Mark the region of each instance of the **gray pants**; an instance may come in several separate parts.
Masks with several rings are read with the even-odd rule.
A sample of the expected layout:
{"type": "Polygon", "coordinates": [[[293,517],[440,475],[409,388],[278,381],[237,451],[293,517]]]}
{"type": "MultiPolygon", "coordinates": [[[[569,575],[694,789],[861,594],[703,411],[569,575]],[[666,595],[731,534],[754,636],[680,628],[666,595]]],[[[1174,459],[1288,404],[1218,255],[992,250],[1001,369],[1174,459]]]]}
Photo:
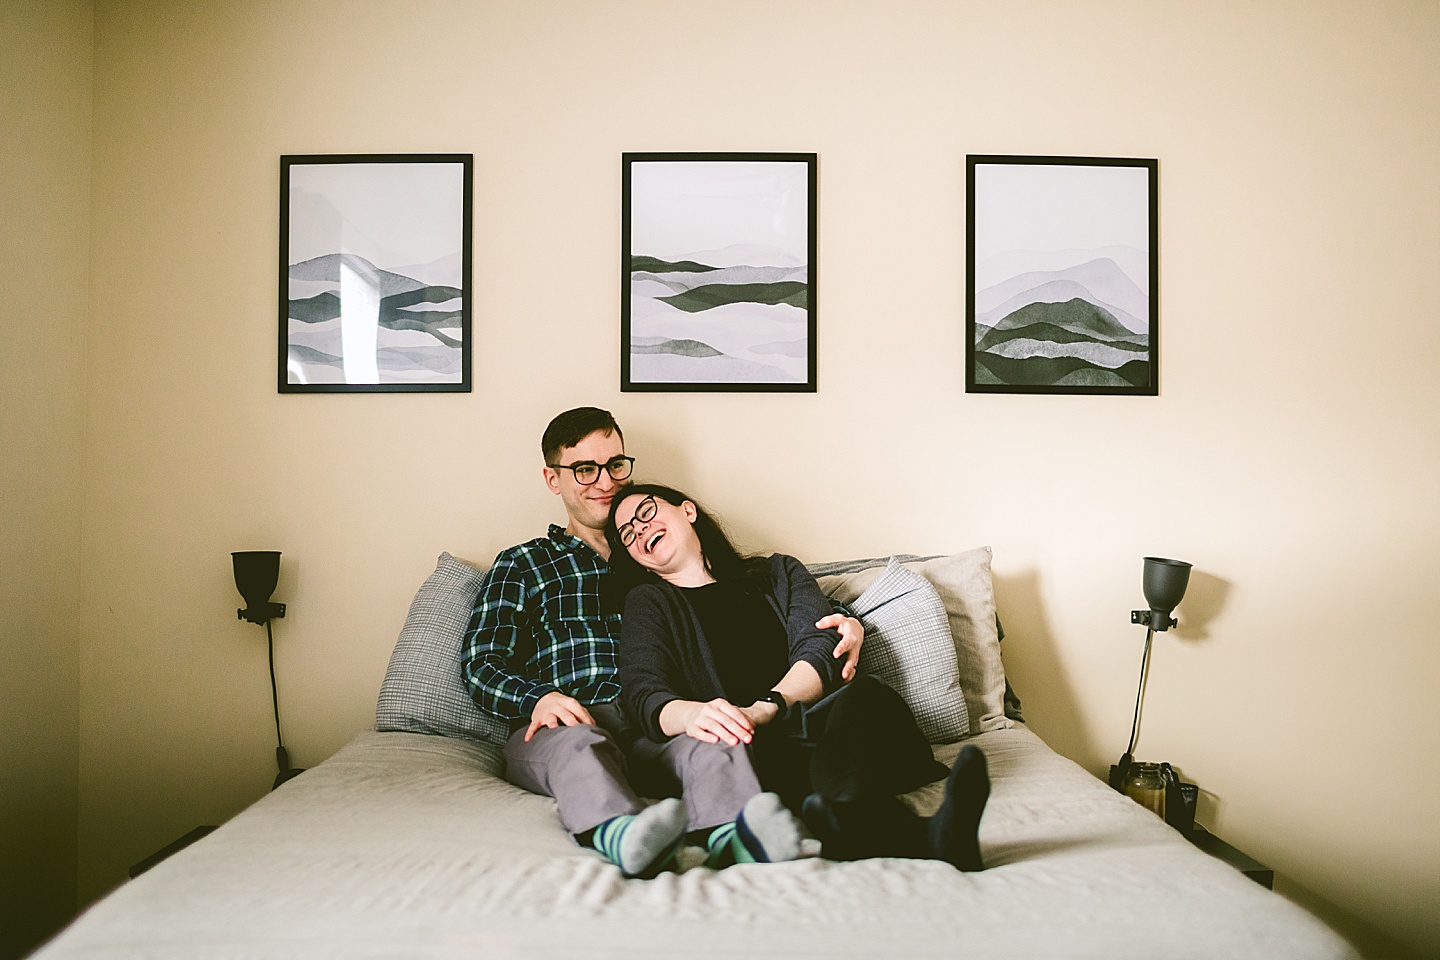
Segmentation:
{"type": "Polygon", "coordinates": [[[688,830],[713,827],[736,819],[745,802],[762,791],[745,746],[710,745],[681,734],[664,743],[636,739],[614,703],[587,705],[597,724],[540,728],[527,744],[524,727],[512,735],[505,746],[506,779],[517,786],[556,799],[564,829],[573,834],[584,832],[613,817],[640,812],[646,805],[632,788],[627,773],[627,757],[633,765],[653,768],[644,772],[677,788],[688,809],[688,830]]]}

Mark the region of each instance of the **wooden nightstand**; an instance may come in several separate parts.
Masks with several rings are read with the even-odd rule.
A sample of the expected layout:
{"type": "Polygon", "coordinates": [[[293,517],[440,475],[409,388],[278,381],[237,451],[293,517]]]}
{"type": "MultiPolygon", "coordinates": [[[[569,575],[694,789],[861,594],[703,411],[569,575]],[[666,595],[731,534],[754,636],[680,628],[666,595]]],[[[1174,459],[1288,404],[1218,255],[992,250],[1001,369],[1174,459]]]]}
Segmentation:
{"type": "Polygon", "coordinates": [[[1192,843],[1205,852],[1227,863],[1267,889],[1273,889],[1274,875],[1273,870],[1211,833],[1205,827],[1196,824],[1188,838],[1192,843]]]}
{"type": "Polygon", "coordinates": [[[196,828],[133,866],[129,870],[129,875],[132,879],[147,871],[169,857],[206,836],[218,828],[214,825],[204,825],[196,828]]]}

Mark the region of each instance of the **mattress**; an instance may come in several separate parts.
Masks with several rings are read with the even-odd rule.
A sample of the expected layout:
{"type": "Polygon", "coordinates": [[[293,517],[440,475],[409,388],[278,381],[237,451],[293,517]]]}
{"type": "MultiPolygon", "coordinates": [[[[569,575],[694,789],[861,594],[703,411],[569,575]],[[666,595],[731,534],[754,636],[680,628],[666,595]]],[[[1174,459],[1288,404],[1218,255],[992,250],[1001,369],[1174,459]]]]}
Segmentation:
{"type": "MultiPolygon", "coordinates": [[[[99,901],[37,955],[44,960],[75,958],[533,958],[889,957],[1042,958],[1337,958],[1357,956],[1345,942],[1305,911],[1195,848],[1163,822],[1055,753],[1022,725],[969,739],[987,754],[994,786],[980,830],[986,871],[966,874],[940,862],[890,859],[835,864],[812,856],[791,863],[739,865],[715,872],[698,865],[648,881],[622,879],[617,869],[568,839],[550,801],[504,783],[499,749],[468,741],[405,733],[363,732],[333,757],[277,789],[210,835],[99,901]]],[[[907,798],[924,813],[939,805],[940,783],[907,798]]],[[[947,763],[959,748],[936,748],[947,763]]]]}

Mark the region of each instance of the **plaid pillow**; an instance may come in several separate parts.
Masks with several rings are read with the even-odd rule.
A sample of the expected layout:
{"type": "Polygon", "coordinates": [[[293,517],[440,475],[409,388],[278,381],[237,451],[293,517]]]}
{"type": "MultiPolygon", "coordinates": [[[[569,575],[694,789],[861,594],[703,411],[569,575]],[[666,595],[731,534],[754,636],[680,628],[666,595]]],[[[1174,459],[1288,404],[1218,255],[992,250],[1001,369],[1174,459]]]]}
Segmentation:
{"type": "Polygon", "coordinates": [[[445,553],[440,554],[436,570],[422,584],[411,605],[382,682],[376,709],[376,730],[442,735],[504,745],[509,735],[508,724],[480,710],[470,697],[459,673],[461,643],[485,574],[445,553]]]}
{"type": "Polygon", "coordinates": [[[923,733],[931,743],[950,743],[970,735],[970,724],[964,694],[959,681],[956,651],[945,607],[934,587],[923,577],[905,568],[893,557],[882,573],[850,606],[866,628],[858,672],[876,676],[897,691],[909,707],[923,733]]]}
{"type": "MultiPolygon", "coordinates": [[[[919,557],[904,555],[894,557],[910,570],[926,578],[937,591],[947,611],[957,656],[959,675],[969,714],[972,734],[1011,727],[1019,719],[1019,700],[1015,698],[1013,711],[1007,701],[1009,686],[1002,663],[991,573],[991,550],[987,546],[947,556],[919,557]]],[[[810,565],[809,569],[819,580],[823,592],[837,600],[848,601],[868,588],[882,572],[888,561],[882,558],[810,565]]]]}

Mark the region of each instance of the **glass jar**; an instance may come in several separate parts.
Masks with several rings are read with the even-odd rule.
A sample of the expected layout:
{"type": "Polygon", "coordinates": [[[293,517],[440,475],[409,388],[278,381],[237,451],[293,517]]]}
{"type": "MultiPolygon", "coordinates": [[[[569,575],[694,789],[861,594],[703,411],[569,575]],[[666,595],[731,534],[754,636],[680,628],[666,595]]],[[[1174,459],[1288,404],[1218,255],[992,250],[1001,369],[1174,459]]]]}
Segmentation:
{"type": "Polygon", "coordinates": [[[1128,796],[1163,819],[1166,814],[1166,799],[1165,782],[1158,763],[1137,763],[1131,765],[1125,785],[1125,791],[1128,796]]]}

